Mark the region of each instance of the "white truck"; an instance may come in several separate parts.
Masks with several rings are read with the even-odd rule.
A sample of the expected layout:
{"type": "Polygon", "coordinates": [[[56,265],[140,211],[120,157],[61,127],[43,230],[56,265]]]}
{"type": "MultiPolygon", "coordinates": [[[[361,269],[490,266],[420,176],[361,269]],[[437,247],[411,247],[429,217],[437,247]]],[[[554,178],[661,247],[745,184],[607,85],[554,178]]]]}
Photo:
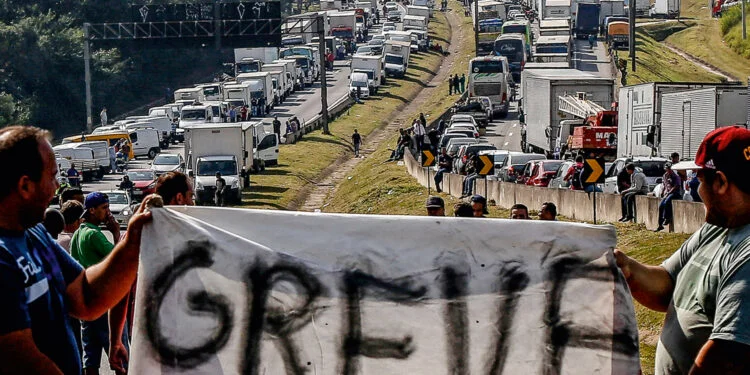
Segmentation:
{"type": "Polygon", "coordinates": [[[625,5],[625,0],[600,0],[599,26],[603,28],[606,17],[613,16],[626,16],[625,5]]]}
{"type": "Polygon", "coordinates": [[[107,141],[85,141],[83,142],[69,143],[58,145],[53,147],[54,152],[60,158],[68,159],[75,163],[79,172],[84,172],[91,176],[86,176],[86,179],[93,177],[100,179],[107,173],[111,173],[108,145],[107,141]],[[82,160],[78,163],[74,160],[82,160]]]}
{"type": "Polygon", "coordinates": [[[226,184],[224,199],[231,202],[241,203],[241,194],[244,187],[244,171],[248,171],[252,165],[252,159],[249,159],[253,144],[252,133],[247,134],[247,130],[252,128],[252,123],[241,123],[225,123],[193,124],[184,127],[185,131],[184,153],[187,163],[188,174],[194,177],[194,196],[198,204],[213,202],[216,190],[216,174],[220,173],[226,184]]]}
{"type": "Polygon", "coordinates": [[[241,62],[244,58],[250,58],[259,60],[265,63],[268,63],[278,58],[278,47],[258,47],[256,48],[238,48],[234,49],[235,63],[241,62]]]}
{"type": "Polygon", "coordinates": [[[287,72],[292,83],[292,90],[293,92],[301,88],[301,78],[303,74],[301,67],[297,66],[296,60],[292,59],[278,59],[271,62],[276,63],[286,64],[287,68],[286,72],[287,72]]]}
{"type": "Polygon", "coordinates": [[[650,17],[655,18],[679,18],[680,12],[681,0],[656,0],[652,6],[649,12],[650,17]]]}
{"type": "Polygon", "coordinates": [[[522,73],[522,108],[525,115],[525,135],[522,131],[522,143],[526,143],[526,152],[545,153],[552,156],[559,144],[560,121],[573,119],[574,117],[558,110],[561,96],[574,95],[585,96],[587,100],[591,101],[605,108],[609,108],[614,100],[613,94],[614,82],[612,78],[597,77],[593,74],[573,69],[545,69],[537,70],[525,69],[522,73]]]}
{"type": "Polygon", "coordinates": [[[651,5],[650,0],[635,0],[635,12],[637,17],[644,17],[648,16],[650,11],[651,5]]]}
{"type": "Polygon", "coordinates": [[[184,130],[187,126],[192,126],[196,124],[200,124],[211,123],[213,118],[213,112],[211,106],[201,102],[200,104],[183,106],[181,109],[179,127],[184,130]]]}
{"type": "Polygon", "coordinates": [[[222,100],[223,96],[223,85],[219,82],[215,82],[211,83],[207,83],[197,84],[194,86],[200,88],[203,90],[204,101],[218,101],[222,100]]]}
{"type": "Polygon", "coordinates": [[[259,99],[262,98],[265,100],[265,113],[268,113],[274,106],[274,96],[273,85],[271,75],[269,72],[258,72],[256,73],[244,73],[237,76],[235,80],[239,83],[246,82],[250,84],[250,92],[251,98],[259,99]]]}
{"type": "Polygon", "coordinates": [[[160,145],[162,149],[168,148],[172,140],[173,132],[173,123],[168,117],[147,117],[136,119],[136,122],[125,125],[126,129],[135,128],[145,128],[150,127],[159,131],[159,135],[160,145]]]}
{"type": "Polygon", "coordinates": [[[384,44],[383,50],[384,62],[384,69],[387,76],[404,77],[405,74],[408,67],[411,45],[410,43],[392,40],[387,40],[384,44]]]}
{"type": "Polygon", "coordinates": [[[655,83],[646,83],[622,87],[619,91],[618,102],[618,146],[617,157],[634,156],[655,156],[659,154],[658,138],[665,139],[659,136],[659,126],[661,122],[663,96],[670,93],[705,88],[730,89],[740,87],[736,84],[716,83],[655,83]]]}
{"type": "Polygon", "coordinates": [[[369,84],[370,82],[367,73],[361,72],[351,72],[349,79],[350,79],[348,89],[351,97],[356,98],[358,94],[360,98],[369,98],[370,94],[369,84]]]}
{"type": "Polygon", "coordinates": [[[263,66],[263,72],[269,72],[272,76],[272,77],[276,82],[277,90],[276,95],[278,99],[276,102],[277,104],[283,102],[287,96],[291,94],[293,86],[293,83],[290,78],[287,74],[286,68],[287,68],[286,64],[278,63],[271,63],[263,66]]]}
{"type": "Polygon", "coordinates": [[[429,21],[429,17],[430,19],[431,13],[430,8],[429,8],[425,6],[417,6],[411,5],[406,7],[406,14],[408,15],[419,16],[425,17],[427,24],[429,21]]]}
{"type": "Polygon", "coordinates": [[[369,87],[373,93],[377,93],[378,90],[381,84],[384,84],[385,77],[383,73],[383,62],[380,56],[353,56],[351,62],[351,72],[363,72],[367,74],[370,81],[369,87]]]}
{"type": "Polygon", "coordinates": [[[247,105],[249,106],[251,102],[250,87],[249,83],[228,82],[224,84],[224,101],[235,107],[247,105]]]}
{"type": "Polygon", "coordinates": [[[196,101],[201,102],[206,100],[202,89],[198,87],[192,87],[190,88],[182,88],[174,91],[174,96],[175,102],[182,101],[196,101]]]}
{"type": "MultiPolygon", "coordinates": [[[[296,56],[300,55],[305,56],[313,63],[307,68],[310,72],[312,81],[315,81],[319,79],[319,75],[321,70],[320,66],[320,56],[317,49],[309,46],[295,46],[287,48],[281,50],[280,55],[282,58],[286,58],[291,59],[292,56],[296,56]]],[[[305,70],[303,66],[303,73],[305,70]]]]}
{"type": "Polygon", "coordinates": [[[423,16],[413,15],[407,15],[403,17],[403,30],[406,31],[412,30],[427,31],[427,18],[423,16]]]}
{"type": "Polygon", "coordinates": [[[572,19],[571,4],[571,0],[542,0],[543,4],[542,19],[572,19]]]}
{"type": "Polygon", "coordinates": [[[330,27],[330,35],[346,40],[350,40],[354,39],[356,28],[356,13],[353,11],[341,11],[335,12],[328,13],[328,23],[330,27]]]}
{"type": "Polygon", "coordinates": [[[174,120],[174,119],[179,117],[179,111],[176,112],[172,106],[166,105],[167,106],[162,106],[149,108],[148,117],[166,117],[170,119],[170,121],[174,120]]]}

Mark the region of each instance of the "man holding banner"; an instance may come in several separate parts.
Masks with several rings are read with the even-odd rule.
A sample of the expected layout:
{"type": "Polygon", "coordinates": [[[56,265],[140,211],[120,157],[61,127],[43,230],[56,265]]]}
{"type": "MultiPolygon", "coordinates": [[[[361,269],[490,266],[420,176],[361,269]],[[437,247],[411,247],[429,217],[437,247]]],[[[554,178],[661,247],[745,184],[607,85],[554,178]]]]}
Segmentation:
{"type": "MultiPolygon", "coordinates": [[[[0,287],[0,300],[4,303],[0,313],[0,373],[29,374],[81,374],[80,354],[67,315],[86,320],[97,319],[118,303],[129,291],[136,277],[143,224],[151,219],[151,214],[144,212],[148,197],[131,219],[126,235],[103,261],[85,270],[63,249],[55,243],[40,223],[58,185],[56,162],[47,131],[32,127],[12,126],[0,130],[0,163],[6,167],[6,173],[0,183],[0,287]]],[[[110,358],[110,363],[121,363],[127,360],[123,351],[116,351],[110,358]]]]}
{"type": "Polygon", "coordinates": [[[615,249],[617,262],[627,280],[634,298],[647,307],[667,314],[656,352],[656,374],[750,374],[750,327],[747,317],[750,311],[750,202],[750,130],[737,127],[723,127],[709,133],[698,149],[695,161],[675,164],[672,169],[697,171],[701,183],[699,192],[706,208],[706,223],[683,244],[681,248],[659,266],[644,265],[615,249]]]}

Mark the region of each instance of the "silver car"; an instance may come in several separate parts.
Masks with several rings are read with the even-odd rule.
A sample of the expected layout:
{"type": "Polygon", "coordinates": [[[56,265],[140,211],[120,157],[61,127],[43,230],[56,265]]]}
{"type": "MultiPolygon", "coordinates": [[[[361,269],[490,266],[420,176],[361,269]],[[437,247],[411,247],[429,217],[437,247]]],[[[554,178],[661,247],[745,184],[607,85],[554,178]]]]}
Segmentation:
{"type": "Polygon", "coordinates": [[[111,212],[119,224],[122,229],[126,227],[134,210],[137,209],[137,203],[134,203],[128,193],[123,190],[112,190],[108,191],[101,191],[108,196],[110,209],[111,212]]]}

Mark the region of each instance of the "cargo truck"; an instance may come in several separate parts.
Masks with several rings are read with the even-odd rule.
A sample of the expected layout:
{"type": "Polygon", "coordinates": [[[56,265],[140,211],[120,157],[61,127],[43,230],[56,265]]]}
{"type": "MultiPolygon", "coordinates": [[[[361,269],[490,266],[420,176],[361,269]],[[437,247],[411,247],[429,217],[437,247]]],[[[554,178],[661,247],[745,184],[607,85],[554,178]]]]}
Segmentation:
{"type": "Polygon", "coordinates": [[[427,18],[423,16],[409,15],[403,16],[403,30],[406,31],[412,30],[425,31],[427,30],[427,18]]]}
{"type": "Polygon", "coordinates": [[[182,100],[187,101],[196,101],[200,102],[206,100],[202,89],[198,87],[194,87],[190,88],[182,88],[174,91],[175,103],[182,100]]]}
{"type": "Polygon", "coordinates": [[[604,22],[607,17],[614,16],[622,16],[626,15],[625,8],[625,4],[624,0],[600,0],[600,10],[599,17],[600,33],[604,34],[604,29],[605,25],[604,22]]]}
{"type": "Polygon", "coordinates": [[[387,76],[403,77],[405,74],[408,67],[411,43],[392,40],[389,40],[385,42],[383,49],[384,63],[384,69],[387,76]]]}
{"type": "Polygon", "coordinates": [[[571,36],[571,28],[569,20],[565,19],[548,19],[539,21],[539,36],[571,36]]]}
{"type": "Polygon", "coordinates": [[[318,80],[321,68],[320,67],[320,56],[317,48],[309,46],[295,46],[287,48],[281,50],[280,55],[283,58],[290,58],[290,56],[294,56],[299,55],[306,56],[312,63],[309,68],[311,72],[313,81],[318,80]]]}
{"type": "Polygon", "coordinates": [[[362,72],[367,73],[370,84],[370,88],[373,93],[377,93],[380,85],[385,83],[385,77],[383,73],[383,63],[380,56],[353,56],[351,62],[351,72],[362,72]]]}
{"type": "Polygon", "coordinates": [[[265,101],[265,106],[264,110],[267,114],[274,106],[273,85],[271,75],[269,72],[260,72],[256,73],[248,73],[240,74],[236,79],[238,83],[249,83],[251,102],[253,98],[257,100],[263,98],[265,101]]]}
{"type": "Polygon", "coordinates": [[[347,11],[343,12],[333,12],[328,14],[328,22],[330,26],[330,35],[345,40],[350,40],[354,39],[356,24],[356,13],[353,11],[347,11]]]}
{"type": "Polygon", "coordinates": [[[279,102],[283,102],[292,92],[293,86],[293,82],[287,74],[287,64],[281,63],[271,63],[263,66],[263,70],[271,73],[272,77],[276,79],[279,91],[277,95],[279,96],[279,102]]]}
{"type": "Polygon", "coordinates": [[[686,83],[660,82],[652,82],[622,87],[619,91],[618,102],[619,109],[618,116],[618,157],[635,156],[656,156],[661,154],[659,147],[659,139],[665,139],[660,134],[660,127],[663,110],[662,105],[664,95],[677,92],[704,88],[731,89],[742,87],[738,84],[700,82],[686,83]]]}
{"type": "Polygon", "coordinates": [[[571,0],[541,0],[543,5],[542,14],[541,19],[571,19],[571,0]]]}
{"type": "Polygon", "coordinates": [[[605,108],[609,108],[613,101],[613,93],[614,81],[610,78],[597,77],[593,74],[573,69],[543,69],[537,70],[525,69],[522,73],[523,96],[521,100],[521,104],[525,117],[525,132],[522,132],[522,144],[527,152],[545,153],[551,155],[558,151],[561,121],[573,119],[571,115],[559,111],[559,97],[569,95],[583,95],[589,100],[605,108]]]}
{"type": "Polygon", "coordinates": [[[680,0],[656,0],[650,10],[650,17],[655,18],[678,18],[680,14],[680,0]]]}
{"type": "Polygon", "coordinates": [[[256,48],[238,48],[234,49],[235,63],[239,62],[246,58],[250,58],[254,59],[259,60],[265,63],[269,63],[274,60],[278,58],[278,47],[258,47],[256,48]]]}
{"type": "Polygon", "coordinates": [[[634,0],[636,8],[635,10],[636,14],[636,17],[645,17],[649,15],[650,7],[651,7],[650,0],[634,0]]]}
{"type": "Polygon", "coordinates": [[[425,17],[426,21],[426,23],[429,23],[429,19],[431,15],[430,9],[428,7],[422,6],[415,6],[411,5],[406,7],[406,13],[407,15],[416,16],[420,16],[425,17]]]}
{"type": "Polygon", "coordinates": [[[599,18],[601,5],[597,3],[577,2],[577,10],[575,20],[575,28],[574,30],[576,39],[587,39],[590,34],[595,36],[599,34],[599,18]]]}

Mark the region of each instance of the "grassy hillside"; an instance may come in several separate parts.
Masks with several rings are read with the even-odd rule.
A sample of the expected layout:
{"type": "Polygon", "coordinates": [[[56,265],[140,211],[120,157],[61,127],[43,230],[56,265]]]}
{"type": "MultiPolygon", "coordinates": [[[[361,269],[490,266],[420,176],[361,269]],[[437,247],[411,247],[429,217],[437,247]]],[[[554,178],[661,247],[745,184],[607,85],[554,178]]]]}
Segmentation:
{"type": "MultiPolygon", "coordinates": [[[[721,82],[721,77],[710,73],[670,50],[664,45],[643,32],[636,32],[636,51],[637,61],[636,72],[632,71],[630,62],[628,66],[627,83],[632,84],[657,81],[666,81],[670,82],[691,81],[721,82]]],[[[617,51],[619,59],[628,59],[628,51],[617,51]]]]}

